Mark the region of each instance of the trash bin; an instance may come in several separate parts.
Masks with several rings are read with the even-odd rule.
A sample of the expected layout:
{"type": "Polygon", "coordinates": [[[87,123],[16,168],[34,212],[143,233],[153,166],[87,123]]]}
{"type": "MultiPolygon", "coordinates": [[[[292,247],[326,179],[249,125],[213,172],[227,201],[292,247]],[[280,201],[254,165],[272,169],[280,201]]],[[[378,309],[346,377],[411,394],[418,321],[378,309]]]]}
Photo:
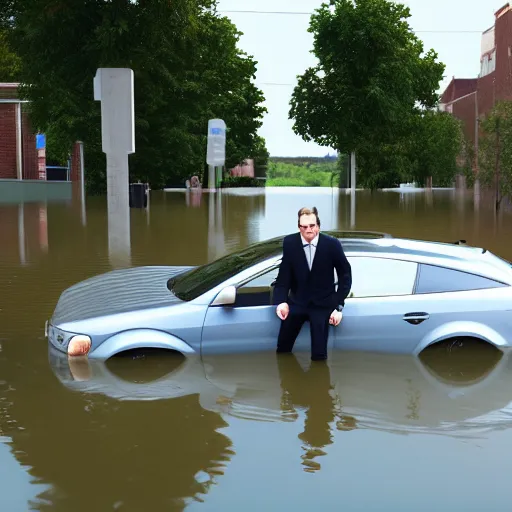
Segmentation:
{"type": "Polygon", "coordinates": [[[129,204],[130,208],[143,208],[147,207],[147,198],[146,191],[147,187],[146,184],[140,183],[131,183],[129,186],[129,204]]]}

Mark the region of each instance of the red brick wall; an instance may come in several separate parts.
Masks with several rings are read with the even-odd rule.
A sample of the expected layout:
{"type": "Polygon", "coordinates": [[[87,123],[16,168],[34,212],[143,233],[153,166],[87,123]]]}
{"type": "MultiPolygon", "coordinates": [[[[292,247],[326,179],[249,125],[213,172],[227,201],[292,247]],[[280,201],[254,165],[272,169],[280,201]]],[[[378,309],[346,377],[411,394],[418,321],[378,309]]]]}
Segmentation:
{"type": "Polygon", "coordinates": [[[452,114],[463,122],[463,130],[467,139],[474,144],[475,140],[475,129],[476,107],[475,103],[476,99],[476,95],[472,94],[461,99],[452,104],[452,114]]]}
{"type": "Polygon", "coordinates": [[[40,179],[38,178],[36,141],[35,135],[32,130],[28,114],[22,112],[22,123],[23,131],[22,129],[23,151],[23,178],[35,180],[40,179]]]}
{"type": "Polygon", "coordinates": [[[16,160],[16,106],[13,104],[9,104],[0,104],[0,178],[7,178],[16,179],[17,177],[16,160]]]}
{"type": "Polygon", "coordinates": [[[496,71],[484,77],[479,79],[477,92],[478,94],[478,102],[479,116],[483,117],[492,110],[496,98],[495,91],[496,71]]]}
{"type": "Polygon", "coordinates": [[[70,180],[74,182],[79,182],[81,177],[80,160],[79,144],[75,143],[72,148],[71,165],[70,180]]]}
{"type": "Polygon", "coordinates": [[[512,57],[509,57],[509,49],[512,45],[512,11],[508,11],[506,14],[496,19],[495,24],[496,63],[496,69],[494,73],[496,78],[496,100],[507,100],[512,99],[512,57]]]}
{"type": "Polygon", "coordinates": [[[456,79],[454,78],[446,89],[441,97],[441,102],[446,103],[450,102],[467,95],[475,91],[477,86],[477,79],[456,79]]]}
{"type": "MultiPolygon", "coordinates": [[[[13,103],[0,104],[0,178],[17,179],[16,129],[17,121],[17,114],[16,116],[17,105],[13,103]]],[[[23,179],[38,179],[37,164],[37,154],[35,146],[35,135],[32,130],[29,117],[26,112],[22,112],[22,157],[23,179]]],[[[17,94],[16,88],[10,85],[0,84],[0,97],[10,99],[17,99],[17,94]]]]}

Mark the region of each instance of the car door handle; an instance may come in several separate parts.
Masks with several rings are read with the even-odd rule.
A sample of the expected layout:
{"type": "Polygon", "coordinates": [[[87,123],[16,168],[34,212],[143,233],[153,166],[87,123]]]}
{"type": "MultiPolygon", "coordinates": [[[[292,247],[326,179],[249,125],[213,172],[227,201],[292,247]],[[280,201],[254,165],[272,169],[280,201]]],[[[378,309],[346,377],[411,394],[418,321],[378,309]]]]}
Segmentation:
{"type": "Polygon", "coordinates": [[[428,313],[422,312],[415,312],[411,313],[408,313],[403,316],[403,320],[413,325],[417,325],[423,322],[423,321],[428,320],[430,316],[428,313]]]}

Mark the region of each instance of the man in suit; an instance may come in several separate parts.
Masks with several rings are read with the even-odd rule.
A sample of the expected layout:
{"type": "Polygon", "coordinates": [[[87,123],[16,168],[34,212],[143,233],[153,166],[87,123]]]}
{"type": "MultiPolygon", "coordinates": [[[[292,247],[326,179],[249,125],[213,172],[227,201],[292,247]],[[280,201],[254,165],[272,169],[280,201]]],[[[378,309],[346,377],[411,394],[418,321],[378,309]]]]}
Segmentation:
{"type": "Polygon", "coordinates": [[[291,352],[296,339],[305,321],[310,321],[311,339],[311,360],[327,360],[327,348],[329,325],[338,326],[342,318],[342,310],[352,285],[351,267],[338,240],[320,232],[320,221],[316,207],[300,209],[298,213],[298,233],[286,236],[283,241],[283,256],[274,290],[274,303],[277,304],[276,313],[282,321],[278,337],[277,353],[291,352]],[[338,290],[335,289],[334,276],[335,268],[338,276],[338,290]]]}

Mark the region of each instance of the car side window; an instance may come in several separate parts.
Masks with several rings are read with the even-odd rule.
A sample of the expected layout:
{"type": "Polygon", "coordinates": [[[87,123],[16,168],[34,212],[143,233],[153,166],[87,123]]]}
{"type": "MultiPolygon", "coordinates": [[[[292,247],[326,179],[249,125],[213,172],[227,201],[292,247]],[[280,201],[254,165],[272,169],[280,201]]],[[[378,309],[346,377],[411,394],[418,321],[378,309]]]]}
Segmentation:
{"type": "Polygon", "coordinates": [[[249,281],[237,289],[237,294],[234,306],[237,307],[251,307],[268,305],[272,305],[272,296],[273,288],[272,286],[277,277],[279,271],[279,267],[276,267],[268,271],[249,281]]]}
{"type": "Polygon", "coordinates": [[[391,296],[412,295],[417,275],[418,264],[414,262],[377,257],[353,256],[348,256],[348,260],[351,266],[352,272],[352,287],[350,292],[348,298],[379,297],[391,296]]]}
{"type": "Polygon", "coordinates": [[[432,265],[420,264],[419,276],[415,294],[438,293],[447,292],[464,291],[502,287],[507,285],[494,280],[466,272],[432,265]]]}

